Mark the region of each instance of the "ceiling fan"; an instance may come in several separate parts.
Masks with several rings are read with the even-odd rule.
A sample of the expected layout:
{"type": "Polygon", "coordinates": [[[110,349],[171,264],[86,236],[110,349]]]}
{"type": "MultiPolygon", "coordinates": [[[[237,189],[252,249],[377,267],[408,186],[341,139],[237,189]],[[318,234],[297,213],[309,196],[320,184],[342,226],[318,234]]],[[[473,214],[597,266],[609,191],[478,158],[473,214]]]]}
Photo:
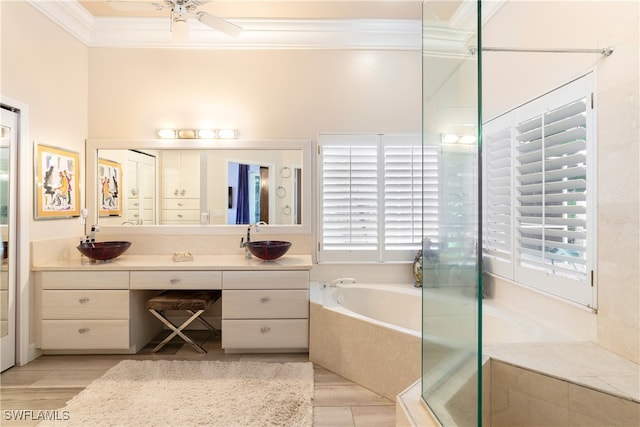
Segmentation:
{"type": "Polygon", "coordinates": [[[170,11],[171,24],[170,29],[174,34],[186,24],[189,19],[196,19],[211,28],[232,37],[238,36],[242,31],[241,27],[229,21],[209,13],[204,10],[211,0],[150,0],[146,1],[142,0],[109,0],[109,3],[116,9],[125,10],[141,10],[153,8],[158,11],[166,10],[170,11]]]}

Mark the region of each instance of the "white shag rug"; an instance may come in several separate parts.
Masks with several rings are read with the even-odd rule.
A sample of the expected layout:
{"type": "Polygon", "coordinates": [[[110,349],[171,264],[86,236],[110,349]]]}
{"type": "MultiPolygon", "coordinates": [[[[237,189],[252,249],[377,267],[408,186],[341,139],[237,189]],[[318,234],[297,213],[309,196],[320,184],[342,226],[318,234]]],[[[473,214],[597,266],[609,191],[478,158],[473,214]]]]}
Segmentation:
{"type": "Polygon", "coordinates": [[[274,363],[252,362],[123,360],[67,403],[65,407],[56,411],[58,421],[42,421],[38,426],[124,426],[128,427],[195,426],[246,427],[261,426],[282,426],[299,427],[312,425],[313,367],[310,362],[298,363],[274,363]]]}

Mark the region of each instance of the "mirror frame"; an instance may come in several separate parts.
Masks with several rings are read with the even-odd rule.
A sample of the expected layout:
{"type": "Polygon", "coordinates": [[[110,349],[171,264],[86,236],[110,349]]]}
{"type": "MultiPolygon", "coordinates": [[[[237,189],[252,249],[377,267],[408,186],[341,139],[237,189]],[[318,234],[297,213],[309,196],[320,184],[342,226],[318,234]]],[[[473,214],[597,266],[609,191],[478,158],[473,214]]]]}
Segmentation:
{"type": "MultiPolygon", "coordinates": [[[[87,225],[98,224],[98,183],[97,179],[98,169],[98,149],[182,150],[301,150],[302,174],[302,224],[294,225],[283,225],[271,224],[260,227],[267,232],[286,234],[312,234],[312,214],[313,210],[311,189],[312,185],[312,147],[311,140],[302,139],[290,140],[238,140],[176,139],[86,139],[85,206],[88,210],[87,225]]],[[[167,235],[176,234],[196,235],[207,234],[234,235],[246,231],[247,224],[231,225],[214,224],[206,225],[195,224],[191,225],[156,225],[109,225],[99,226],[104,230],[132,234],[147,234],[150,230],[154,233],[167,235]]]]}

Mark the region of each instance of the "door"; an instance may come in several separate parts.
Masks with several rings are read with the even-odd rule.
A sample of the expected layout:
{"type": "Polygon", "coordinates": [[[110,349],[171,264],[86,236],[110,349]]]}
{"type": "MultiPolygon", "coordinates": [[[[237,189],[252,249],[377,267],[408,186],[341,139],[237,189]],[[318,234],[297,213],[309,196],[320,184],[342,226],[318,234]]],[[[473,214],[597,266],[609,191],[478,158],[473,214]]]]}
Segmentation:
{"type": "Polygon", "coordinates": [[[0,139],[0,228],[3,244],[0,250],[1,255],[0,294],[0,371],[4,371],[15,364],[15,357],[16,327],[15,323],[16,281],[16,221],[17,191],[17,159],[18,117],[16,113],[1,107],[0,139]]]}

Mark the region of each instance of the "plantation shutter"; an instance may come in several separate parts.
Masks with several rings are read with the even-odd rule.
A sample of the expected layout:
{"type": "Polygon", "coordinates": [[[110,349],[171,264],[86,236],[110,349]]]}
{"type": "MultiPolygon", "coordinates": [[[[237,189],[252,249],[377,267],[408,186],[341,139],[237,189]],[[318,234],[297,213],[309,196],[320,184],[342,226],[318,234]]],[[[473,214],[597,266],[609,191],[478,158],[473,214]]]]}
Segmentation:
{"type": "Polygon", "coordinates": [[[511,129],[509,121],[503,118],[485,126],[483,130],[483,144],[485,148],[484,171],[484,189],[485,193],[483,237],[484,263],[485,270],[513,279],[512,252],[512,170],[511,129]]]}
{"type": "Polygon", "coordinates": [[[485,147],[484,222],[483,250],[486,270],[514,280],[520,283],[589,307],[596,307],[596,294],[593,271],[596,264],[595,194],[596,154],[594,125],[593,76],[588,74],[513,110],[485,125],[483,130],[485,147]],[[505,155],[510,145],[511,157],[505,155]],[[512,178],[508,179],[507,168],[511,171],[512,178]]]}
{"type": "Polygon", "coordinates": [[[422,236],[422,187],[423,183],[422,154],[421,140],[419,136],[391,136],[383,135],[381,139],[384,171],[383,188],[384,211],[382,216],[384,233],[384,253],[383,257],[385,261],[410,259],[421,248],[422,236]]]}
{"type": "Polygon", "coordinates": [[[518,260],[520,265],[586,283],[586,229],[587,225],[586,194],[586,98],[582,98],[527,121],[516,127],[517,153],[517,220],[519,249],[518,260]]]}
{"type": "Polygon", "coordinates": [[[430,228],[437,236],[438,192],[438,147],[423,148],[420,135],[335,134],[320,134],[318,138],[319,152],[319,187],[321,191],[319,207],[319,237],[318,262],[411,262],[420,248],[423,238],[423,209],[428,210],[430,228]],[[431,189],[429,198],[423,198],[423,185],[431,189]],[[424,200],[428,208],[422,205],[424,200]]]}
{"type": "Polygon", "coordinates": [[[429,238],[434,249],[439,246],[440,240],[439,220],[440,210],[440,189],[441,181],[440,176],[439,157],[440,149],[439,145],[433,144],[425,144],[423,147],[423,154],[422,163],[423,175],[422,202],[423,206],[422,219],[422,232],[425,239],[429,238]]]}
{"type": "Polygon", "coordinates": [[[324,261],[377,260],[379,245],[378,212],[379,208],[378,161],[378,135],[324,135],[319,138],[321,165],[320,187],[321,191],[321,226],[322,232],[319,257],[324,261]]]}

